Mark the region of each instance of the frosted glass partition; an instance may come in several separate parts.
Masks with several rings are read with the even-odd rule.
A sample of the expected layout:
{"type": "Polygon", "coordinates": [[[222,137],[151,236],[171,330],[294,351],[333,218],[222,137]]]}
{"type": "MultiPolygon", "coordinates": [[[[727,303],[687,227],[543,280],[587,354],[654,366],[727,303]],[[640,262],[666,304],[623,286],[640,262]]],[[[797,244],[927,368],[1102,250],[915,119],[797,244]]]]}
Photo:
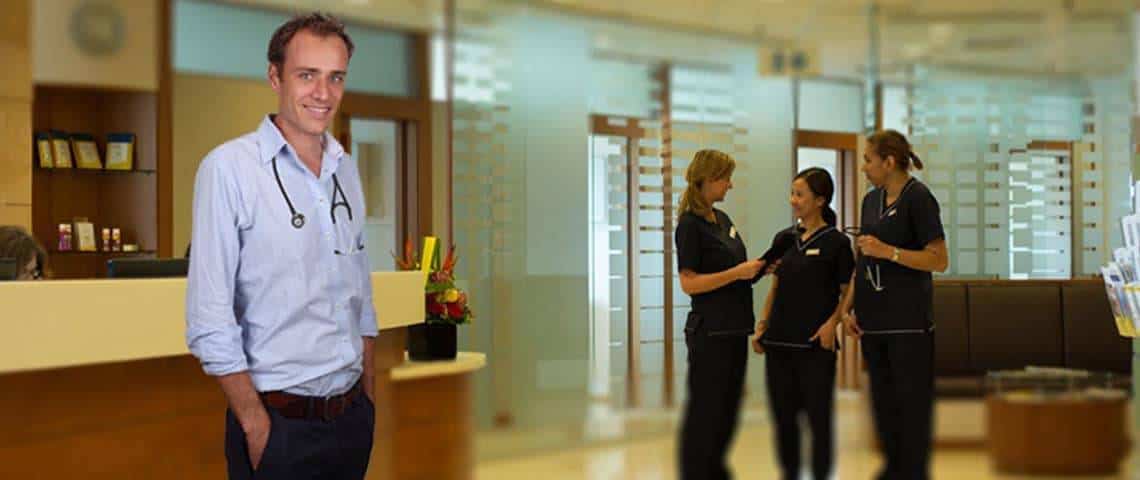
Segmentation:
{"type": "MultiPolygon", "coordinates": [[[[462,347],[488,352],[489,368],[476,376],[477,423],[484,429],[496,424],[528,430],[571,427],[588,435],[620,435],[621,423],[606,420],[628,408],[654,409],[683,404],[686,355],[683,330],[688,303],[675,272],[672,228],[688,162],[698,148],[719,148],[737,157],[736,187],[722,206],[733,218],[751,253],[763,252],[775,232],[790,223],[788,210],[761,206],[784,205],[791,173],[792,88],[790,79],[757,77],[755,44],[571,16],[511,1],[480,3],[476,10],[460,4],[454,61],[453,192],[455,241],[465,254],[459,272],[471,290],[477,323],[461,330],[462,347]],[[629,363],[629,319],[637,326],[639,359],[636,370],[629,363]],[[635,397],[628,397],[629,376],[636,377],[635,397]],[[671,347],[673,363],[666,366],[665,353],[671,347]],[[665,395],[665,385],[672,381],[672,396],[665,395]],[[672,316],[672,330],[666,330],[666,317],[672,316]]],[[[749,375],[749,401],[764,402],[762,357],[752,357],[749,375]]],[[[759,306],[768,288],[765,281],[755,289],[759,306]]]]}
{"type": "Polygon", "coordinates": [[[1120,242],[1116,222],[1104,220],[1122,215],[1129,209],[1129,151],[1125,141],[1129,130],[1127,82],[1116,78],[1001,76],[933,68],[918,68],[910,104],[909,126],[917,153],[926,161],[926,180],[941,203],[951,260],[949,276],[1025,279],[1058,278],[1094,274],[1120,242]]]}
{"type": "Polygon", "coordinates": [[[907,87],[895,85],[884,85],[882,88],[882,128],[887,129],[892,129],[900,132],[905,135],[909,134],[909,118],[910,114],[909,110],[910,94],[907,87]]]}
{"type": "MultiPolygon", "coordinates": [[[[179,72],[265,80],[267,65],[266,54],[268,43],[275,29],[290,18],[289,14],[203,0],[177,0],[174,5],[172,50],[174,71],[179,72]]],[[[350,91],[400,97],[411,97],[417,95],[415,89],[418,82],[411,77],[411,37],[405,33],[349,24],[348,29],[355,45],[355,53],[351,61],[346,87],[350,91]]]]}
{"type": "Polygon", "coordinates": [[[855,81],[804,79],[798,81],[798,129],[839,132],[863,133],[863,83],[855,81]]]}

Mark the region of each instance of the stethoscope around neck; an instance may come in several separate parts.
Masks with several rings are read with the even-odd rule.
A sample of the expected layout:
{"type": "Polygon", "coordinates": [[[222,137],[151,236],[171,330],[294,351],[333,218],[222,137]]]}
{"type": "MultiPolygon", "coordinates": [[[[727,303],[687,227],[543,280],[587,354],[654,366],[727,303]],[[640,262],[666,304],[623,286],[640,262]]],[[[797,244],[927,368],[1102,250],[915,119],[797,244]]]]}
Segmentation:
{"type": "MultiPolygon", "coordinates": [[[[882,292],[886,289],[882,282],[881,269],[879,262],[872,258],[868,258],[868,264],[865,268],[865,277],[872,287],[875,292],[882,292]],[[872,265],[874,268],[872,271],[872,265]]],[[[856,238],[865,233],[872,234],[868,232],[862,232],[861,227],[849,226],[843,228],[841,232],[851,237],[856,238]]]]}
{"type": "MultiPolygon", "coordinates": [[[[295,229],[299,229],[303,228],[306,222],[305,216],[301,213],[297,212],[284,186],[279,174],[276,156],[272,160],[272,166],[276,181],[280,191],[291,213],[291,224],[295,229]]],[[[334,187],[330,209],[330,216],[333,224],[336,224],[336,218],[335,213],[337,207],[343,207],[347,213],[350,222],[354,220],[351,207],[335,173],[331,175],[334,187]],[[338,202],[337,197],[338,192],[342,200],[338,202]]]]}
{"type": "MultiPolygon", "coordinates": [[[[876,226],[889,216],[893,215],[893,212],[897,210],[899,202],[915,181],[912,177],[900,192],[893,205],[888,206],[886,203],[886,196],[885,191],[881,194],[881,198],[878,205],[877,219],[876,226]]],[[[882,281],[880,262],[873,258],[869,258],[866,268],[866,278],[875,292],[881,292],[886,291],[882,281]]],[[[858,227],[847,227],[843,229],[843,233],[855,237],[865,234],[875,234],[872,232],[864,232],[858,227]]]]}

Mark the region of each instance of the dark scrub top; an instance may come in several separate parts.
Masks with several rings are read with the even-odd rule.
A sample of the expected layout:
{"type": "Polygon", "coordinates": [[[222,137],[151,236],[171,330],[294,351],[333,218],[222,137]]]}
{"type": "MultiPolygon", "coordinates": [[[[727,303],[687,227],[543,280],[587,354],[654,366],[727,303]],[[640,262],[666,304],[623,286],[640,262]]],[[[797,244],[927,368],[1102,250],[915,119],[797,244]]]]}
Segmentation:
{"type": "MultiPolygon", "coordinates": [[[[933,301],[932,274],[900,265],[888,259],[876,259],[863,255],[857,260],[855,306],[859,325],[866,334],[922,333],[933,329],[932,305],[933,301]]],[[[931,241],[945,238],[938,202],[924,183],[912,178],[903,189],[894,204],[886,205],[886,189],[876,189],[865,195],[862,206],[861,234],[873,235],[886,244],[904,250],[923,250],[931,241]]]]}
{"type": "Polygon", "coordinates": [[[814,349],[822,348],[818,340],[808,341],[831,316],[838,306],[842,293],[841,286],[850,282],[855,263],[850,238],[832,226],[821,227],[805,240],[797,227],[779,233],[773,243],[778,243],[781,236],[794,236],[794,248],[789,248],[782,257],[779,269],[776,274],[778,279],[767,328],[761,341],[771,348],[814,349]]]}
{"type": "MultiPolygon", "coordinates": [[[[722,211],[713,209],[718,222],[712,223],[691,212],[686,212],[679,217],[675,232],[678,272],[687,269],[698,274],[711,274],[731,269],[747,259],[746,249],[740,232],[736,231],[730,218],[722,211]]],[[[737,280],[715,290],[691,296],[691,313],[686,323],[686,331],[702,331],[712,335],[750,335],[754,328],[752,285],[761,275],[751,280],[737,280]]]]}

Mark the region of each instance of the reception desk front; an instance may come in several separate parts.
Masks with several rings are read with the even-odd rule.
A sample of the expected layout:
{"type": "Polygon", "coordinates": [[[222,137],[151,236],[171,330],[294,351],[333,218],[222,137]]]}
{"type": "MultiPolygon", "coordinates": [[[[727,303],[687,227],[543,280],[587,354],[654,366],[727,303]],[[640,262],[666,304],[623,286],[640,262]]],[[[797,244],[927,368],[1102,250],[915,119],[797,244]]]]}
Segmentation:
{"type": "MultiPolygon", "coordinates": [[[[0,478],[75,478],[98,479],[147,478],[178,479],[225,478],[223,439],[225,400],[213,378],[206,376],[185,346],[185,279],[155,279],[147,280],[87,280],[39,282],[0,282],[0,295],[5,331],[0,337],[0,423],[0,478]]],[[[455,361],[420,365],[405,361],[405,327],[424,321],[422,272],[373,272],[373,294],[381,331],[376,343],[376,375],[377,429],[369,478],[469,478],[472,458],[469,375],[486,363],[481,354],[462,354],[455,361]],[[426,438],[438,438],[455,447],[452,462],[419,462],[415,450],[403,451],[400,446],[426,438]],[[425,423],[417,418],[417,405],[428,401],[452,406],[425,423]]]]}

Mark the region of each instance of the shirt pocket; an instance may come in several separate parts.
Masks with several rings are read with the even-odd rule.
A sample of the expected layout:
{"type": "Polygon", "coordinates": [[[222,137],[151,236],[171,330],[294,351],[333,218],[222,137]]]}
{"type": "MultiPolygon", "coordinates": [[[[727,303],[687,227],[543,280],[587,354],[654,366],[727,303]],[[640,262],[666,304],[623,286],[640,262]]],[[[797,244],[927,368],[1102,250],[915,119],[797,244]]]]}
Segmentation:
{"type": "Polygon", "coordinates": [[[370,269],[367,263],[366,253],[363,244],[358,242],[354,242],[345,250],[338,249],[334,253],[334,257],[336,258],[338,270],[338,275],[341,279],[343,288],[351,289],[353,300],[359,299],[363,279],[370,269]]]}

